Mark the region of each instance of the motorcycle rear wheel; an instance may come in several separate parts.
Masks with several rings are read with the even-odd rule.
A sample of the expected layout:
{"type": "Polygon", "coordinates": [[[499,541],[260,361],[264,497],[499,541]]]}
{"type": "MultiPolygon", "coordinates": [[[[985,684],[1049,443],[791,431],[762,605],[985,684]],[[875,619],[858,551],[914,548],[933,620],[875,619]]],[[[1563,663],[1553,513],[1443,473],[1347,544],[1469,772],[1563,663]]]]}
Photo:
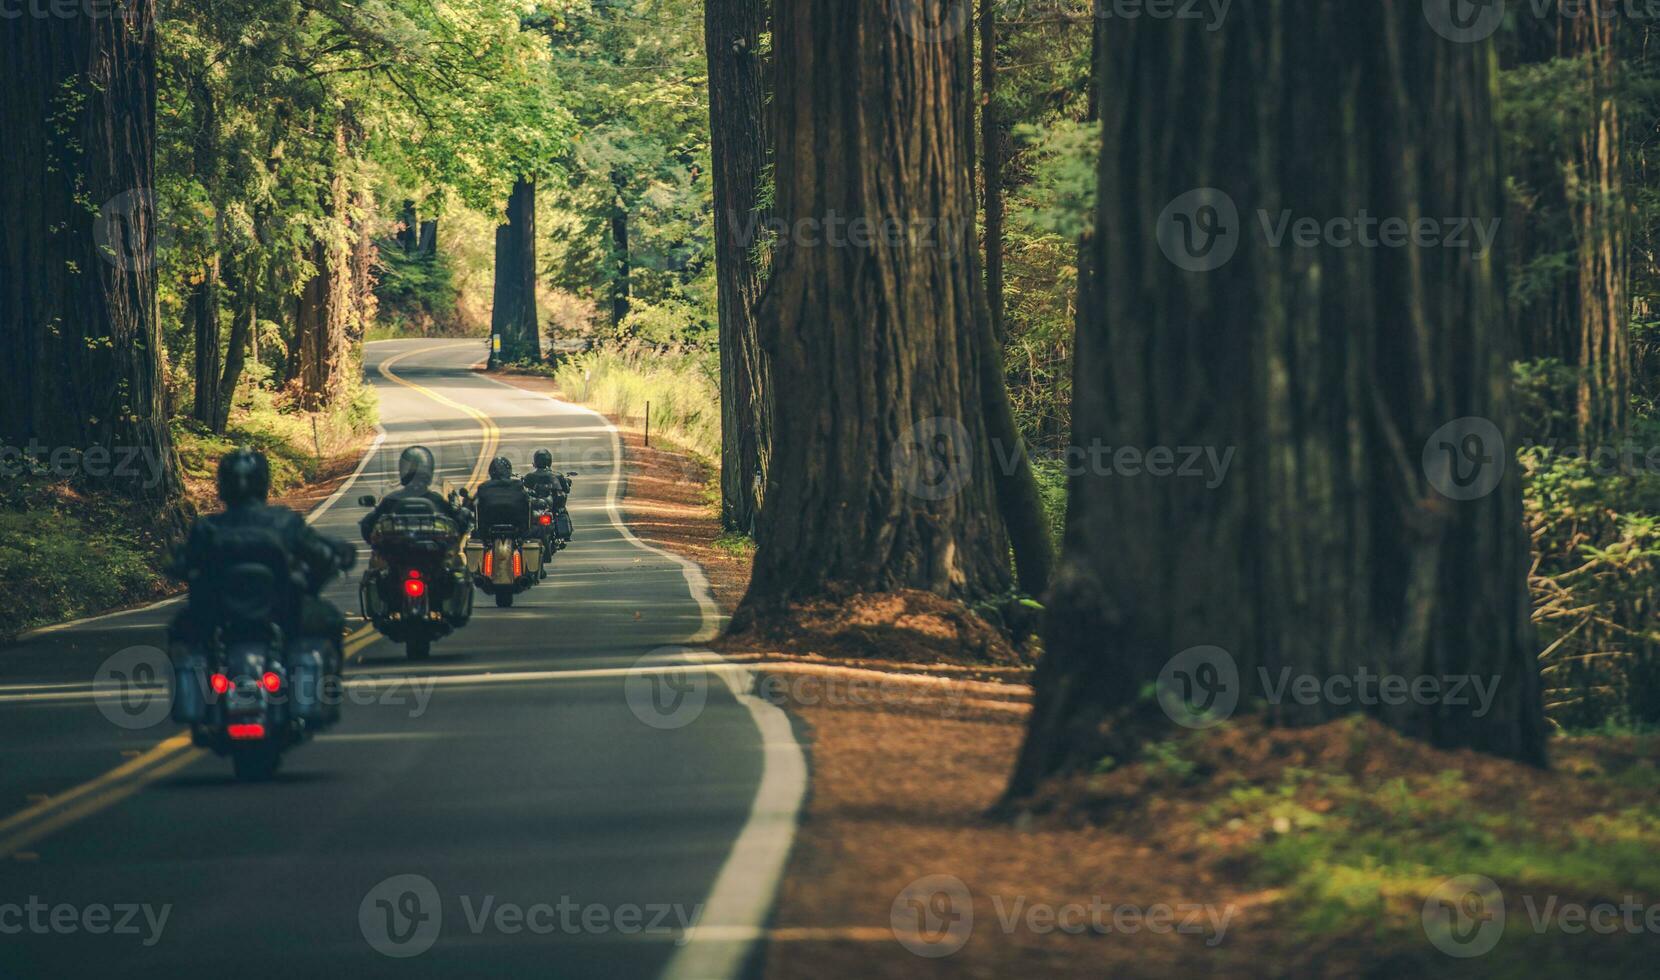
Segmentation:
{"type": "Polygon", "coordinates": [[[430,639],[423,637],[406,641],[406,653],[407,659],[414,661],[427,660],[431,655],[431,643],[430,639]]]}
{"type": "Polygon", "coordinates": [[[514,595],[512,592],[497,592],[494,597],[497,608],[511,608],[513,605],[514,595]]]}

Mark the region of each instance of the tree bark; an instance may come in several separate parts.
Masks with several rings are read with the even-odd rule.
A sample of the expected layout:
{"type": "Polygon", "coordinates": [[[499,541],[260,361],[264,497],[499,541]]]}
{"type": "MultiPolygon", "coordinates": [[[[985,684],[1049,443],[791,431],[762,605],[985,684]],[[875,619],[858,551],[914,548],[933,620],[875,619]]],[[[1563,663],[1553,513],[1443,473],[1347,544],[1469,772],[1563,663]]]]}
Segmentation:
{"type": "Polygon", "coordinates": [[[622,193],[622,181],[615,181],[617,189],[611,220],[612,243],[614,267],[612,285],[612,327],[619,331],[631,310],[631,268],[629,236],[629,218],[622,193]]]}
{"type": "Polygon", "coordinates": [[[85,486],[115,491],[136,500],[167,506],[182,490],[162,406],[161,347],[156,296],[154,199],[155,65],[154,0],[133,0],[116,16],[8,20],[0,33],[0,62],[6,64],[9,90],[0,104],[0,131],[6,134],[9,172],[0,192],[0,334],[7,339],[7,356],[0,360],[0,434],[10,445],[114,455],[141,454],[155,465],[124,466],[90,460],[79,468],[85,486]]]}
{"type": "Polygon", "coordinates": [[[1508,421],[1502,263],[1466,247],[1363,247],[1339,234],[1270,244],[1282,214],[1311,218],[1498,219],[1502,190],[1492,113],[1494,62],[1490,43],[1452,44],[1436,34],[1413,1],[1334,5],[1317,0],[1288,0],[1238,10],[1214,33],[1183,19],[1114,20],[1097,45],[1103,136],[1090,284],[1078,339],[1073,442],[1081,451],[1196,447],[1235,457],[1198,479],[1110,469],[1096,457],[1072,483],[1065,551],[1056,578],[1030,728],[1010,789],[1019,799],[1050,775],[1087,769],[1107,754],[1124,760],[1171,723],[1144,694],[1168,666],[1203,694],[1236,694],[1242,707],[1262,698],[1277,723],[1312,723],[1359,710],[1443,747],[1469,747],[1542,765],[1546,736],[1525,577],[1527,553],[1516,468],[1482,426],[1443,431],[1454,420],[1481,416],[1502,432],[1508,421]],[[1486,711],[1472,698],[1274,697],[1281,676],[1355,677],[1362,668],[1376,676],[1495,682],[1486,711]],[[1449,473],[1445,444],[1472,455],[1449,473]],[[1205,186],[1219,190],[1206,201],[1180,197],[1205,186]],[[1173,137],[1171,119],[1190,124],[1173,137]]]}
{"type": "Polygon", "coordinates": [[[754,578],[739,621],[792,600],[814,595],[917,588],[960,599],[999,594],[1009,587],[1008,543],[996,506],[984,409],[983,288],[974,233],[972,180],[967,162],[971,40],[931,34],[916,6],[889,0],[785,0],[776,8],[775,45],[780,63],[795,67],[777,75],[777,211],[786,235],[758,319],[771,358],[776,390],[774,455],[761,516],[754,578]]]}
{"type": "Polygon", "coordinates": [[[349,151],[345,122],[336,123],[332,177],[324,210],[328,220],[326,237],[314,244],[313,261],[316,271],[304,287],[300,299],[296,326],[302,399],[311,408],[332,404],[345,385],[347,362],[347,329],[355,304],[350,247],[340,231],[349,221],[350,200],[349,151]]]}
{"type": "Polygon", "coordinates": [[[200,281],[193,283],[186,304],[186,314],[191,324],[194,343],[194,365],[193,380],[194,400],[192,417],[210,427],[218,416],[218,396],[222,362],[220,347],[220,258],[215,254],[209,258],[202,269],[200,281]]]}
{"type": "Polygon", "coordinates": [[[1004,307],[1003,214],[1002,178],[1004,137],[996,106],[998,73],[997,68],[997,11],[999,4],[994,0],[982,0],[980,22],[983,160],[982,165],[985,219],[985,272],[987,301],[994,333],[1000,344],[1005,337],[1004,307]]]}
{"type": "Polygon", "coordinates": [[[536,201],[534,180],[520,178],[516,183],[507,210],[508,223],[497,228],[494,303],[492,317],[492,333],[502,339],[501,359],[507,361],[529,361],[538,364],[542,359],[540,324],[536,291],[536,201]]]}
{"type": "Polygon", "coordinates": [[[438,231],[439,223],[437,219],[433,219],[421,222],[419,240],[419,250],[421,257],[429,259],[436,258],[437,254],[438,231]]]}
{"type": "Polygon", "coordinates": [[[1586,453],[1617,443],[1626,431],[1631,385],[1628,282],[1629,213],[1622,184],[1622,133],[1618,105],[1619,73],[1617,0],[1561,0],[1543,20],[1520,17],[1517,42],[1521,62],[1541,63],[1555,58],[1574,61],[1581,90],[1565,101],[1578,110],[1569,114],[1557,143],[1545,145],[1535,159],[1529,153],[1517,161],[1520,182],[1535,194],[1530,213],[1520,215],[1520,261],[1565,252],[1571,257],[1563,270],[1552,273],[1546,287],[1517,306],[1513,321],[1525,358],[1555,358],[1575,371],[1576,381],[1567,413],[1574,419],[1574,433],[1534,432],[1546,440],[1571,434],[1586,453]]]}
{"type": "Polygon", "coordinates": [[[400,222],[400,226],[396,239],[405,254],[412,255],[417,251],[419,243],[419,220],[417,202],[412,199],[406,199],[403,206],[400,222]]]}
{"type": "Polygon", "coordinates": [[[257,259],[250,256],[232,256],[224,263],[225,286],[233,298],[231,328],[226,345],[223,373],[218,383],[215,415],[211,422],[213,432],[223,435],[228,427],[228,418],[245,364],[245,353],[252,348],[257,359],[257,316],[258,294],[257,259]]]}
{"type": "Polygon", "coordinates": [[[767,360],[759,340],[755,310],[761,296],[764,274],[757,252],[762,246],[758,232],[766,227],[769,213],[759,202],[760,188],[771,151],[765,123],[763,67],[756,53],[766,26],[766,5],[760,0],[708,0],[705,9],[706,47],[709,60],[709,90],[721,381],[722,453],[721,464],[722,521],[727,530],[754,534],[760,508],[759,483],[763,483],[771,453],[771,392],[767,360]]]}

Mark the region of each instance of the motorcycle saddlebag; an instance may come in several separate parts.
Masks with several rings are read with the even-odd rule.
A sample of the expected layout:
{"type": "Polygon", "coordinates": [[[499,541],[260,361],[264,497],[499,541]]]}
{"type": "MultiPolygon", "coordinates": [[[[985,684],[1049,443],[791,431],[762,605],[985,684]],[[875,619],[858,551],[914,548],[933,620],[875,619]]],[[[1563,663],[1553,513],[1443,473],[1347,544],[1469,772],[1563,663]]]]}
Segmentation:
{"type": "Polygon", "coordinates": [[[555,517],[555,528],[557,536],[565,541],[574,538],[574,527],[567,511],[560,510],[555,517]]]}
{"type": "Polygon", "coordinates": [[[543,559],[542,543],[537,540],[529,540],[524,543],[522,550],[524,561],[524,571],[527,576],[536,576],[542,571],[543,559]]]}
{"type": "Polygon", "coordinates": [[[176,654],[173,663],[174,679],[172,709],[172,721],[181,724],[198,724],[206,721],[207,711],[208,669],[207,658],[199,653],[176,654]]]}
{"type": "Polygon", "coordinates": [[[325,659],[323,649],[325,641],[312,638],[302,638],[288,654],[287,658],[290,670],[290,684],[297,716],[309,722],[322,721],[324,702],[323,691],[325,659]]]}
{"type": "Polygon", "coordinates": [[[465,549],[465,563],[470,574],[477,575],[481,573],[483,557],[485,546],[481,540],[472,539],[467,542],[465,549]]]}

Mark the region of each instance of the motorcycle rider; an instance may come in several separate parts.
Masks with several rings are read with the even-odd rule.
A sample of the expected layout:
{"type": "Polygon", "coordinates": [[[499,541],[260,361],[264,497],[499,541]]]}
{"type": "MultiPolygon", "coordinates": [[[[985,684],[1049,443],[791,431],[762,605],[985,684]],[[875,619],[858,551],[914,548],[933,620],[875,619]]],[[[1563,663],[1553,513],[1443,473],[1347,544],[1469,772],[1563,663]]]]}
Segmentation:
{"type": "Polygon", "coordinates": [[[365,541],[369,541],[374,527],[388,513],[405,509],[404,505],[410,501],[421,501],[429,505],[436,516],[443,516],[455,522],[460,532],[465,533],[469,526],[465,513],[454,506],[445,497],[430,489],[436,466],[434,455],[426,447],[417,445],[407,449],[400,455],[399,466],[400,488],[387,494],[360,523],[360,531],[365,541]]]}
{"type": "Polygon", "coordinates": [[[513,476],[512,463],[506,457],[497,457],[490,463],[489,470],[490,480],[479,486],[473,497],[477,525],[481,530],[500,525],[511,525],[520,537],[528,537],[530,525],[530,500],[524,484],[513,476]]]}
{"type": "Polygon", "coordinates": [[[341,662],[346,621],[339,609],[320,597],[320,591],[334,576],[353,567],[357,551],[349,543],[318,534],[292,509],[268,504],[270,477],[268,461],[261,453],[244,447],[222,456],[217,471],[218,494],[226,510],[200,518],[193,526],[185,544],[175,555],[172,572],[189,583],[189,600],[185,609],[174,619],[170,631],[175,642],[196,645],[209,639],[216,624],[217,581],[211,573],[218,563],[223,539],[231,532],[264,532],[277,542],[299,574],[298,584],[303,586],[285,622],[278,623],[288,634],[324,637],[330,641],[335,657],[329,673],[337,673],[341,662]]]}
{"type": "Polygon", "coordinates": [[[524,478],[525,489],[535,496],[548,499],[552,503],[558,538],[562,541],[569,541],[571,525],[567,508],[568,498],[572,485],[568,477],[553,469],[554,456],[547,448],[537,449],[533,456],[534,470],[524,478]]]}

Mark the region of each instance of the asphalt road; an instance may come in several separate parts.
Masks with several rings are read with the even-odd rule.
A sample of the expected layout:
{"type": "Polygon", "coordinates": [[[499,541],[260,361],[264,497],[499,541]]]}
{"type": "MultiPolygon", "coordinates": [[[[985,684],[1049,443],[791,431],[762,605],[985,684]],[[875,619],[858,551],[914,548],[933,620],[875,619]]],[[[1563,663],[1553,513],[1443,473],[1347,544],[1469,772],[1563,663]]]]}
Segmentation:
{"type": "MultiPolygon", "coordinates": [[[[385,438],[314,526],[356,542],[357,496],[390,488],[401,449],[420,442],[437,454],[440,479],[465,485],[491,447],[522,469],[544,444],[577,476],[572,505],[577,541],[555,559],[548,579],[502,611],[481,594],[471,626],[435,645],[430,662],[409,664],[400,647],[366,632],[353,640],[343,723],[291,753],[272,783],[236,784],[227,761],[182,744],[153,673],[172,604],[39,633],[0,653],[0,977],[242,977],[351,976],[719,977],[751,970],[804,787],[801,751],[780,711],[747,695],[739,673],[695,668],[657,673],[650,667],[701,662],[681,646],[713,632],[716,611],[695,568],[636,542],[617,518],[618,442],[600,417],[470,372],[485,351],[481,343],[402,341],[368,345],[366,370],[380,392],[385,438]]],[[[357,622],[356,573],[330,591],[357,622]]]]}

